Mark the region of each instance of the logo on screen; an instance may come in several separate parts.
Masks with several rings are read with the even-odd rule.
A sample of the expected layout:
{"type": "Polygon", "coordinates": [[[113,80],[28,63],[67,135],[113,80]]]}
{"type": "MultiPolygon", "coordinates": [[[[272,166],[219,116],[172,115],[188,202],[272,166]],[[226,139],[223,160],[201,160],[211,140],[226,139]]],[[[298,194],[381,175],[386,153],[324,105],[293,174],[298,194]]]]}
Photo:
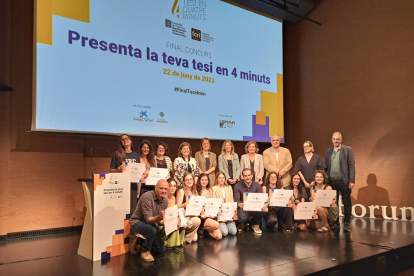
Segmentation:
{"type": "Polygon", "coordinates": [[[178,1],[180,0],[175,0],[172,7],[172,12],[173,16],[175,13],[179,19],[180,15],[179,17],[180,8],[178,4],[178,1]]]}
{"type": "Polygon", "coordinates": [[[163,112],[160,112],[159,115],[162,119],[165,115],[163,112]]]}
{"type": "Polygon", "coordinates": [[[171,28],[171,20],[165,19],[165,25],[167,28],[171,28]]]}
{"type": "Polygon", "coordinates": [[[201,31],[193,28],[191,30],[191,38],[194,40],[202,42],[201,41],[201,31]]]}
{"type": "Polygon", "coordinates": [[[235,121],[221,120],[219,120],[220,129],[221,128],[233,128],[233,125],[235,125],[235,121]]]}
{"type": "Polygon", "coordinates": [[[141,111],[140,113],[139,111],[140,117],[140,118],[144,118],[144,117],[148,118],[147,113],[147,111],[141,111]]]}

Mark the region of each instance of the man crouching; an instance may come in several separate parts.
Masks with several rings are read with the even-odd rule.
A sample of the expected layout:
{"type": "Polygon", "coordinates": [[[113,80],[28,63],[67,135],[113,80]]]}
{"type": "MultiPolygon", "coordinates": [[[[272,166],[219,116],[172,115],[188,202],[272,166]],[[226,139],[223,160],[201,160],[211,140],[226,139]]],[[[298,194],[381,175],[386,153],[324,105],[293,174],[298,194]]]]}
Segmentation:
{"type": "Polygon", "coordinates": [[[131,234],[130,239],[130,249],[132,254],[136,254],[139,249],[137,249],[137,236],[134,234],[139,234],[146,238],[144,240],[140,238],[138,240],[138,248],[142,246],[141,259],[146,262],[153,262],[154,259],[150,252],[152,250],[153,253],[161,253],[165,252],[166,248],[161,236],[158,231],[157,223],[162,225],[164,222],[164,215],[163,211],[168,208],[168,200],[166,197],[169,186],[168,182],[165,180],[159,180],[156,185],[155,190],[149,191],[143,194],[139,200],[136,209],[130,219],[131,234]]]}

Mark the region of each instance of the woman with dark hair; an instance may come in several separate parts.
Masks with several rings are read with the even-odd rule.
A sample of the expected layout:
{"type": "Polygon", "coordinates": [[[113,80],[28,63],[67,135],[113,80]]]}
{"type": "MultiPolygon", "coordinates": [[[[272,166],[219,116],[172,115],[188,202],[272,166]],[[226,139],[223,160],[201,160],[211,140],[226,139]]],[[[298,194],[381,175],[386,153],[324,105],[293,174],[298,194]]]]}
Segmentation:
{"type": "Polygon", "coordinates": [[[191,149],[191,145],[187,142],[184,142],[179,145],[178,152],[178,156],[174,161],[174,167],[175,177],[179,183],[180,187],[183,186],[184,188],[183,178],[184,174],[188,172],[194,175],[195,180],[194,187],[197,182],[199,174],[199,169],[196,161],[195,158],[191,157],[192,153],[191,149]]]}
{"type": "MultiPolygon", "coordinates": [[[[196,187],[195,182],[195,178],[192,174],[187,172],[183,176],[183,184],[182,188],[178,190],[176,199],[176,203],[178,208],[186,208],[187,204],[188,196],[191,195],[197,195],[196,187]]],[[[198,238],[197,231],[199,227],[201,222],[200,218],[196,217],[191,217],[192,224],[186,227],[186,232],[184,240],[187,243],[195,242],[198,238]]]]}
{"type": "MultiPolygon", "coordinates": [[[[142,164],[143,162],[146,166],[146,170],[147,169],[151,167],[156,167],[155,154],[152,144],[147,140],[143,140],[140,144],[139,146],[140,150],[140,158],[142,164]]],[[[140,192],[140,196],[146,192],[155,189],[155,185],[146,185],[145,183],[141,183],[140,192]]]]}
{"type": "MultiPolygon", "coordinates": [[[[216,179],[215,184],[213,187],[213,197],[216,198],[220,198],[222,199],[222,203],[229,203],[234,202],[233,192],[233,188],[230,186],[226,180],[226,176],[224,172],[221,171],[216,174],[216,179]]],[[[220,222],[220,229],[222,233],[222,236],[232,235],[236,235],[237,233],[237,228],[235,223],[232,219],[228,221],[220,222]]]]}
{"type": "MultiPolygon", "coordinates": [[[[289,207],[269,206],[268,211],[265,216],[266,224],[268,231],[273,231],[277,222],[278,224],[278,230],[284,230],[286,234],[290,234],[294,228],[293,223],[293,209],[289,207]]],[[[279,180],[279,175],[275,172],[269,172],[266,177],[265,183],[262,187],[263,193],[267,193],[269,196],[270,189],[284,189],[282,185],[279,180]]]]}
{"type": "Polygon", "coordinates": [[[209,181],[210,183],[214,183],[215,179],[215,170],[217,166],[217,158],[215,153],[211,152],[211,143],[209,139],[204,137],[201,141],[200,146],[200,151],[196,152],[195,157],[197,164],[199,168],[199,174],[204,173],[209,177],[209,181]]]}
{"type": "MultiPolygon", "coordinates": [[[[204,238],[204,230],[208,231],[211,237],[217,240],[219,240],[222,238],[222,234],[219,227],[219,223],[215,220],[211,218],[203,217],[202,215],[201,219],[201,223],[199,229],[199,236],[200,238],[204,238]]],[[[212,198],[213,196],[213,191],[211,187],[209,177],[206,173],[202,173],[199,177],[199,180],[196,186],[197,186],[196,191],[197,189],[197,195],[201,196],[205,196],[207,198],[212,198]]]]}
{"type": "MultiPolygon", "coordinates": [[[[122,134],[119,139],[119,147],[117,151],[113,153],[111,160],[110,168],[110,172],[122,172],[126,170],[125,162],[134,163],[140,163],[140,157],[138,153],[134,151],[133,144],[132,140],[130,136],[126,134],[122,134]]],[[[130,213],[132,214],[135,210],[137,204],[138,190],[137,183],[131,183],[130,200],[130,213]]]]}
{"type": "Polygon", "coordinates": [[[156,156],[155,154],[156,167],[159,168],[164,168],[168,169],[169,175],[169,177],[171,177],[172,167],[172,162],[170,158],[171,157],[166,156],[169,154],[169,148],[167,144],[163,142],[158,142],[155,148],[156,156]]]}
{"type": "MultiPolygon", "coordinates": [[[[328,185],[328,177],[325,172],[321,170],[318,170],[314,172],[315,190],[332,190],[332,187],[328,185]]],[[[329,215],[329,210],[327,209],[331,207],[325,207],[317,206],[316,209],[318,215],[318,219],[322,221],[323,225],[322,227],[317,230],[318,233],[322,233],[329,232],[330,230],[328,219],[329,215]]],[[[311,191],[311,197],[308,199],[312,202],[313,202],[315,195],[315,193],[313,189],[311,191]]]]}
{"type": "MultiPolygon", "coordinates": [[[[296,203],[305,202],[308,198],[308,196],[306,190],[301,181],[301,176],[297,173],[293,175],[292,176],[290,185],[285,189],[289,190],[293,190],[293,197],[294,203],[296,203]]],[[[298,220],[297,223],[298,229],[302,230],[306,230],[306,221],[302,220],[298,220]]]]}
{"type": "Polygon", "coordinates": [[[314,153],[314,146],[312,142],[306,141],[303,145],[304,155],[300,156],[295,165],[294,170],[297,171],[306,189],[308,197],[310,197],[310,191],[313,187],[315,185],[313,181],[313,173],[317,170],[322,170],[326,168],[326,164],[325,163],[320,155],[314,153]]]}
{"type": "Polygon", "coordinates": [[[119,139],[119,147],[117,151],[113,153],[110,166],[110,172],[122,172],[126,169],[125,162],[136,163],[140,163],[140,157],[138,153],[134,151],[133,144],[132,140],[130,136],[126,134],[122,134],[119,139]]]}

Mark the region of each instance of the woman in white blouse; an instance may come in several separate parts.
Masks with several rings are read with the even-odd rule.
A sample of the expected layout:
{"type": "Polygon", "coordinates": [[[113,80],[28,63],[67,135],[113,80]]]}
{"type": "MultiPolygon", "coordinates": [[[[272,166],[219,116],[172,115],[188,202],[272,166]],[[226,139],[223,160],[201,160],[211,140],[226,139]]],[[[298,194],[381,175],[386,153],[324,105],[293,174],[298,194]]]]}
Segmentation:
{"type": "Polygon", "coordinates": [[[240,164],[241,170],[242,171],[246,168],[250,168],[253,173],[253,178],[254,182],[256,182],[260,184],[262,184],[262,179],[264,175],[263,156],[257,153],[259,150],[257,143],[253,141],[251,141],[246,144],[245,149],[246,154],[242,155],[240,164]]]}

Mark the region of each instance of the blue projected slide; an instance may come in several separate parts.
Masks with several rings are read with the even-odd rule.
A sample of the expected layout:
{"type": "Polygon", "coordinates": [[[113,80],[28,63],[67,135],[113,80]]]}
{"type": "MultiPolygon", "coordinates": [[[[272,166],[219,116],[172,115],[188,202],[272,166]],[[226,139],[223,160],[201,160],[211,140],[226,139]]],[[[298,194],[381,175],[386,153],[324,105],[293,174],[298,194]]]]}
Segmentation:
{"type": "Polygon", "coordinates": [[[46,131],[102,133],[126,133],[137,135],[242,140],[270,141],[270,135],[277,134],[284,138],[283,112],[282,23],[217,0],[160,0],[154,1],[122,0],[80,0],[75,2],[69,1],[38,1],[36,13],[37,18],[36,37],[36,104],[33,130],[46,131]]]}

